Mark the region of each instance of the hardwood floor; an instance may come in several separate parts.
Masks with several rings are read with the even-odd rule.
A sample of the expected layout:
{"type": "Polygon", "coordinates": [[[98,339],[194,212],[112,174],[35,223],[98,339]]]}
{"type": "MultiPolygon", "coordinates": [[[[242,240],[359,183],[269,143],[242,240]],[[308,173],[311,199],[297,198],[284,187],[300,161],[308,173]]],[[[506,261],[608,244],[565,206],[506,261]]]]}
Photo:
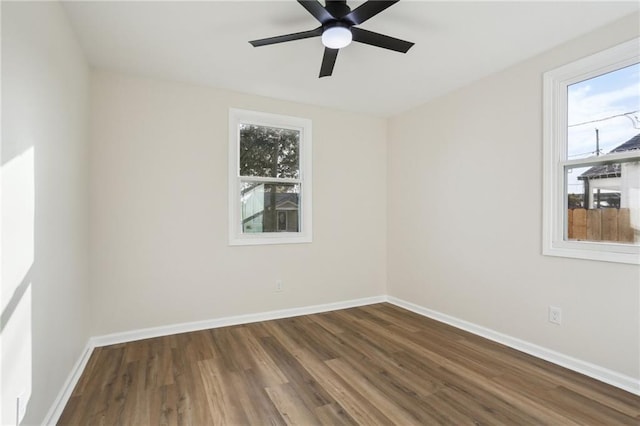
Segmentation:
{"type": "Polygon", "coordinates": [[[604,425],[640,425],[640,397],[490,341],[388,304],[379,304],[326,313],[188,333],[96,348],[59,421],[60,425],[242,425],[389,424],[408,425],[417,424],[564,425],[581,424],[604,425]]]}

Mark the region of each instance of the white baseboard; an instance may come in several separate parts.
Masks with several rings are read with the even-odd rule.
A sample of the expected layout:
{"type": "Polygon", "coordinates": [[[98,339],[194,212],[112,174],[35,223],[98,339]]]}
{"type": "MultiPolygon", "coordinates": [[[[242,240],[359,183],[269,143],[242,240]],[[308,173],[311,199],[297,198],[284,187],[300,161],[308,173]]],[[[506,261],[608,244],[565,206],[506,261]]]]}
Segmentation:
{"type": "Polygon", "coordinates": [[[637,395],[640,395],[640,380],[622,374],[582,360],[568,356],[563,354],[537,345],[460,319],[387,295],[388,302],[421,315],[450,325],[526,353],[585,375],[637,395]]]}
{"type": "Polygon", "coordinates": [[[377,296],[333,303],[317,305],[251,314],[241,315],[208,320],[184,323],[136,330],[99,336],[91,338],[94,347],[103,346],[168,335],[250,323],[312,314],[384,302],[388,299],[385,295],[377,296]]]}
{"type": "Polygon", "coordinates": [[[82,352],[79,358],[74,365],[68,377],[45,418],[42,425],[56,425],[68,401],[86,366],[93,351],[94,347],[89,339],[82,352]]]}

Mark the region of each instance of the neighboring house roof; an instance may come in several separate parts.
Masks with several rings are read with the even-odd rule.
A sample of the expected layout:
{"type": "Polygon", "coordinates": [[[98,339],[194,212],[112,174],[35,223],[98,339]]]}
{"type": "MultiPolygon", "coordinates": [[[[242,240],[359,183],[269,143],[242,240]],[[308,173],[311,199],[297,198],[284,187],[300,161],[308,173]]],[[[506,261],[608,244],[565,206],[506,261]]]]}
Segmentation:
{"type": "MultiPolygon", "coordinates": [[[[300,194],[294,193],[276,193],[276,209],[287,209],[298,208],[298,195],[300,194]]],[[[265,207],[270,206],[270,198],[266,192],[265,195],[265,207]]]]}
{"type": "MultiPolygon", "coordinates": [[[[579,180],[608,178],[613,177],[621,177],[621,166],[620,162],[615,164],[601,165],[592,167],[578,177],[579,180]]],[[[622,151],[640,150],[640,133],[639,133],[627,141],[610,151],[609,153],[624,152],[622,151]]]]}

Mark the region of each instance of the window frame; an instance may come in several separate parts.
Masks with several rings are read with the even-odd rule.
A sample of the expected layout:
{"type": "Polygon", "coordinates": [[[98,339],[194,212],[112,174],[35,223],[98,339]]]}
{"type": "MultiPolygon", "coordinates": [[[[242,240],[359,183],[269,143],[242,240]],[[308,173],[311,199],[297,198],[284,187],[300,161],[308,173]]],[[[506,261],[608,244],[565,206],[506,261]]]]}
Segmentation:
{"type": "Polygon", "coordinates": [[[567,160],[567,88],[572,84],[620,69],[640,62],[640,37],[628,41],[546,72],[543,76],[543,255],[633,264],[640,264],[640,246],[607,242],[585,241],[569,241],[564,238],[567,227],[567,211],[568,207],[565,177],[565,168],[582,166],[587,167],[602,164],[613,163],[640,157],[640,153],[635,151],[618,153],[572,160],[567,160]]]}
{"type": "Polygon", "coordinates": [[[228,206],[229,210],[228,223],[229,246],[244,245],[283,244],[308,243],[312,242],[312,124],[311,119],[255,111],[233,108],[229,108],[229,147],[228,170],[228,206]],[[292,129],[300,131],[299,162],[299,175],[298,179],[284,178],[244,177],[240,176],[240,124],[248,124],[260,126],[292,129]],[[300,185],[299,206],[299,232],[278,231],[274,232],[252,233],[242,233],[242,228],[240,187],[243,181],[252,181],[270,183],[277,182],[300,185]]]}

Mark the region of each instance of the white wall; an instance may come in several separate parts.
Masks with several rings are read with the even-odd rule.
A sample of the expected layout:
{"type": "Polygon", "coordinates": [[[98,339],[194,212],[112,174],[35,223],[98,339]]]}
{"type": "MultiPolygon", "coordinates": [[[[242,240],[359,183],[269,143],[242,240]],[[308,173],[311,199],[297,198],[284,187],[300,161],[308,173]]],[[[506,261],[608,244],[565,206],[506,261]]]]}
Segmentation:
{"type": "Polygon", "coordinates": [[[94,335],[200,320],[341,301],[384,294],[386,281],[386,123],[383,119],[179,83],[138,78],[97,71],[92,75],[91,110],[91,292],[94,335]],[[230,247],[227,243],[227,191],[228,107],[247,109],[311,118],[313,125],[313,244],[230,247]],[[284,280],[284,292],[274,293],[276,279],[284,280]]]}
{"type": "Polygon", "coordinates": [[[2,2],[2,11],[2,304],[2,409],[0,424],[14,424],[16,420],[16,397],[21,396],[26,407],[23,424],[37,424],[42,421],[89,338],[88,311],[88,146],[87,142],[89,69],[59,3],[2,2]]]}
{"type": "Polygon", "coordinates": [[[541,253],[541,72],[638,35],[636,15],[387,121],[372,117],[202,87],[100,72],[92,73],[89,105],[89,71],[58,3],[2,3],[2,333],[2,424],[14,422],[17,394],[29,400],[24,424],[41,422],[90,335],[347,300],[385,293],[635,377],[640,377],[640,272],[635,266],[545,257],[541,253]],[[235,247],[227,246],[227,115],[229,106],[312,118],[314,135],[314,243],[298,245],[235,247]],[[562,306],[565,320],[560,328],[547,323],[547,305],[562,306]],[[276,279],[284,280],[285,292],[274,293],[276,279]],[[483,190],[505,194],[488,202],[483,190]]]}
{"type": "Polygon", "coordinates": [[[640,270],[637,266],[541,256],[542,152],[542,72],[638,36],[638,16],[634,15],[391,119],[389,123],[388,160],[388,294],[396,297],[636,378],[640,378],[640,270]],[[559,327],[546,321],[549,304],[563,308],[563,323],[559,327]]]}

